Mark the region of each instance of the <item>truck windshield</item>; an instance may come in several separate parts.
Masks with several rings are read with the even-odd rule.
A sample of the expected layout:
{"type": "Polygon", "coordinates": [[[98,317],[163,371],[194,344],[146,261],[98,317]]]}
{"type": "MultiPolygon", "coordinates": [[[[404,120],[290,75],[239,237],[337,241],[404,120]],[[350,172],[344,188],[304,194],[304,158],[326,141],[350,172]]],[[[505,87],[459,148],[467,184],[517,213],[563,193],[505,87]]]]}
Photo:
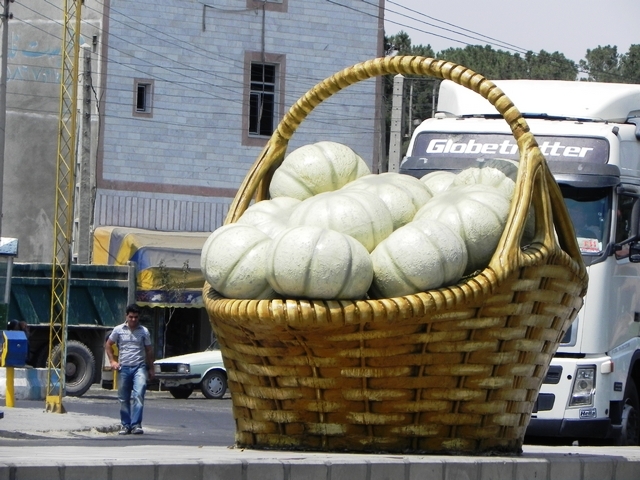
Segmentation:
{"type": "Polygon", "coordinates": [[[573,223],[580,249],[583,254],[601,254],[606,247],[608,242],[610,227],[610,220],[612,188],[579,188],[566,185],[560,185],[570,215],[573,223]]]}

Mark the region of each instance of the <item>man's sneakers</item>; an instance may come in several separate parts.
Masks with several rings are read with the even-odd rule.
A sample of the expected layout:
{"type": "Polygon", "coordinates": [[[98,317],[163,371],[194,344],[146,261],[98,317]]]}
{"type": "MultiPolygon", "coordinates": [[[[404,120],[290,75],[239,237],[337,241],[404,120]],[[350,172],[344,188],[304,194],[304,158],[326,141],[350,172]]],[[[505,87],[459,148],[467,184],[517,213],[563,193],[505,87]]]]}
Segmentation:
{"type": "Polygon", "coordinates": [[[129,434],[140,435],[144,433],[143,429],[139,426],[128,427],[123,425],[117,434],[122,435],[127,435],[129,434]]]}

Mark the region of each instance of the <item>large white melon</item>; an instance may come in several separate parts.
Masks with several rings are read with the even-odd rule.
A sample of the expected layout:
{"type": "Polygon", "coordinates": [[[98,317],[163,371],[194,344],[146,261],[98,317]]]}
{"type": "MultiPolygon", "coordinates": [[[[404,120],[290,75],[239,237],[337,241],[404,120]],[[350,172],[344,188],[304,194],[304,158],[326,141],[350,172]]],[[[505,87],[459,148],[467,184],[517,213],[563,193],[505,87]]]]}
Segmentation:
{"type": "Polygon", "coordinates": [[[292,211],[301,201],[290,197],[278,197],[273,199],[260,201],[248,207],[244,213],[238,218],[237,223],[254,226],[265,233],[272,238],[282,231],[287,228],[287,222],[292,211]]]}
{"type": "Polygon", "coordinates": [[[491,167],[485,167],[481,168],[473,167],[460,171],[455,177],[452,182],[451,187],[479,184],[491,186],[496,188],[505,194],[511,200],[515,189],[515,182],[499,169],[491,167]]]}
{"type": "Polygon", "coordinates": [[[487,266],[496,248],[500,238],[505,228],[510,206],[510,201],[502,192],[491,186],[476,184],[454,188],[432,198],[417,212],[414,221],[427,223],[434,220],[444,223],[456,231],[464,240],[468,253],[468,265],[465,273],[471,273],[487,266]]]}
{"type": "Polygon", "coordinates": [[[435,196],[447,190],[448,190],[456,176],[456,173],[449,171],[433,171],[421,177],[420,181],[426,185],[432,195],[435,196]]]}
{"type": "Polygon", "coordinates": [[[409,175],[392,172],[366,175],[346,185],[343,189],[356,189],[369,191],[378,195],[388,208],[392,216],[394,230],[411,221],[418,209],[428,201],[432,196],[427,186],[418,179],[409,175]]]}
{"type": "Polygon", "coordinates": [[[374,273],[372,295],[377,298],[387,298],[412,294],[452,284],[461,278],[467,265],[467,251],[463,240],[454,230],[442,223],[435,220],[427,222],[410,222],[394,232],[377,246],[371,254],[374,273]]]}
{"type": "Polygon", "coordinates": [[[369,252],[373,250],[377,244],[393,232],[393,219],[386,205],[376,194],[363,190],[356,190],[342,189],[338,191],[322,193],[307,199],[300,203],[292,212],[289,219],[289,227],[306,225],[322,227],[340,232],[351,236],[363,244],[369,252]]]}
{"type": "Polygon", "coordinates": [[[275,293],[268,283],[266,277],[266,255],[272,239],[254,226],[235,223],[223,226],[215,230],[205,242],[202,253],[201,260],[202,273],[209,284],[218,292],[227,298],[250,299],[274,298],[275,293]]]}
{"type": "Polygon", "coordinates": [[[358,299],[364,297],[371,284],[373,272],[370,256],[364,246],[351,237],[335,231],[313,226],[301,226],[288,229],[273,239],[267,257],[267,279],[274,290],[288,298],[333,299],[358,299]]]}
{"type": "Polygon", "coordinates": [[[319,193],[336,190],[359,177],[372,173],[364,160],[348,146],[335,142],[323,141],[314,144],[310,144],[298,148],[285,157],[282,163],[275,171],[269,186],[269,193],[271,198],[283,196],[291,197],[303,200],[319,193]]]}

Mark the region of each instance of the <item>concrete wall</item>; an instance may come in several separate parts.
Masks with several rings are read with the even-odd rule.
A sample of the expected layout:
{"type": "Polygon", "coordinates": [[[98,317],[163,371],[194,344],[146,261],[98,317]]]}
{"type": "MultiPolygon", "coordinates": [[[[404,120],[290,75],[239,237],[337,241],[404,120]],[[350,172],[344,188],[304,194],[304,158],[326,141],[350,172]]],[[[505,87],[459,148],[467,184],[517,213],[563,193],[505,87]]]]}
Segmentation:
{"type": "MultiPolygon", "coordinates": [[[[47,378],[48,372],[46,368],[16,368],[14,370],[14,400],[45,400],[47,387],[47,378]]],[[[6,368],[0,366],[0,397],[6,398],[6,368]]]]}
{"type": "Polygon", "coordinates": [[[15,17],[9,24],[7,100],[2,235],[19,238],[19,259],[32,258],[42,259],[51,257],[52,247],[51,233],[55,185],[53,181],[56,156],[56,132],[60,75],[60,40],[53,45],[50,38],[61,39],[61,26],[55,24],[52,16],[58,17],[51,6],[36,14],[13,3],[10,8],[15,17]],[[30,24],[19,20],[27,18],[30,24]],[[49,36],[54,30],[56,36],[49,36]]]}
{"type": "MultiPolygon", "coordinates": [[[[37,0],[23,5],[18,2],[9,4],[10,12],[15,16],[8,24],[9,39],[7,61],[8,65],[6,135],[3,200],[2,236],[19,238],[19,255],[17,261],[51,262],[52,258],[55,193],[55,178],[57,155],[57,138],[60,104],[61,49],[62,43],[61,6],[42,0],[37,0]]],[[[101,27],[97,1],[87,0],[83,12],[83,42],[90,44],[92,38],[101,27]]],[[[95,141],[97,145],[97,128],[95,141]]]]}

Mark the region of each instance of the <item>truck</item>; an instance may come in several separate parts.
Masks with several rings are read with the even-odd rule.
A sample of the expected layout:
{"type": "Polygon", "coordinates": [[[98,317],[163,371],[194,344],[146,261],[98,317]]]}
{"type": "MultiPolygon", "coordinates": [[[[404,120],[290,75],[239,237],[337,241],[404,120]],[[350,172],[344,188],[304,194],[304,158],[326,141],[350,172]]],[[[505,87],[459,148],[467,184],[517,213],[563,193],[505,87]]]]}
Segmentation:
{"type": "MultiPolygon", "coordinates": [[[[588,287],[583,306],[559,345],[540,388],[526,433],[527,437],[596,444],[638,445],[640,432],[640,234],[640,85],[571,81],[535,80],[506,80],[494,82],[512,101],[526,120],[561,191],[573,223],[578,245],[589,275],[588,287]]],[[[470,167],[496,166],[508,174],[519,159],[518,148],[507,123],[482,95],[445,79],[440,85],[435,116],[423,121],[413,132],[398,172],[420,177],[437,170],[457,172],[470,167]]]]}
{"type": "MultiPolygon", "coordinates": [[[[101,382],[104,347],[107,336],[114,326],[122,322],[127,304],[133,303],[135,295],[135,263],[120,266],[72,264],[69,270],[70,275],[68,288],[66,361],[65,370],[65,391],[68,396],[81,396],[95,383],[101,382]]],[[[61,345],[54,345],[51,353],[49,349],[52,263],[13,263],[8,318],[26,322],[29,327],[29,348],[27,364],[37,368],[45,368],[49,354],[60,355],[61,345]]]]}

